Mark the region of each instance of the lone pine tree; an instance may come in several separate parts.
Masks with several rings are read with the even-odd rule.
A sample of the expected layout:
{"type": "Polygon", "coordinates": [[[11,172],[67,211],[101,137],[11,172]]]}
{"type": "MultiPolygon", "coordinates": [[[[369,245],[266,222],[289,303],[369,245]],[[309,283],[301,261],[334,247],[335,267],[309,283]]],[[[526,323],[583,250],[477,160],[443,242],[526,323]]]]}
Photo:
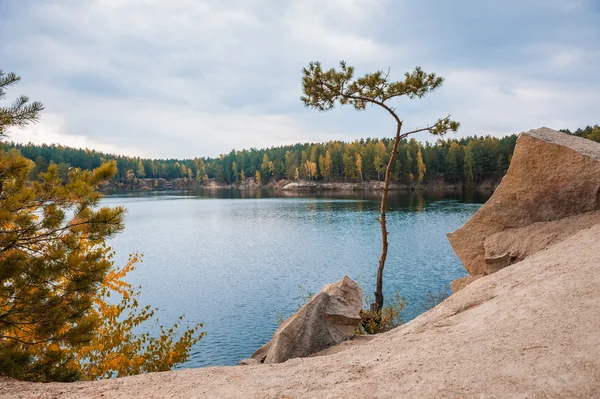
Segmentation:
{"type": "Polygon", "coordinates": [[[388,248],[388,234],[386,222],[386,209],[390,178],[397,154],[400,141],[412,134],[426,131],[435,135],[442,135],[450,131],[457,131],[459,123],[451,120],[449,116],[439,119],[432,125],[402,133],[403,121],[396,112],[395,108],[389,105],[389,101],[404,96],[410,99],[421,98],[440,87],[444,79],[433,73],[425,73],[420,67],[416,67],[414,71],[405,73],[405,78],[401,81],[392,81],[387,73],[380,71],[368,74],[358,78],[354,76],[355,69],[342,60],[338,69],[332,68],[325,71],[319,62],[311,62],[302,71],[302,86],[304,95],[300,99],[306,106],[321,111],[327,111],[333,108],[336,104],[353,106],[356,110],[365,110],[368,105],[375,105],[385,110],[393,117],[396,124],[396,130],[393,143],[393,149],[385,171],[385,177],[380,209],[379,221],[382,235],[382,249],[378,269],[374,303],[371,304],[371,310],[378,313],[383,307],[384,299],[382,291],[383,281],[383,274],[388,248]]]}

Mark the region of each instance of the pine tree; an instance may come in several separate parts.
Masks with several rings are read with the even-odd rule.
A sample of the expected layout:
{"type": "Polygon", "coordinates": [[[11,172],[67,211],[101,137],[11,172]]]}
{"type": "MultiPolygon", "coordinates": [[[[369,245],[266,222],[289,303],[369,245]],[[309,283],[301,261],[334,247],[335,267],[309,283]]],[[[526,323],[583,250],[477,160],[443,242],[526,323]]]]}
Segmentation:
{"type": "Polygon", "coordinates": [[[412,181],[414,180],[413,165],[413,159],[411,155],[410,151],[407,147],[406,152],[406,157],[403,164],[403,171],[405,174],[406,178],[412,186],[412,181]]]}
{"type": "Polygon", "coordinates": [[[232,163],[232,167],[233,181],[235,181],[235,183],[238,183],[238,177],[239,179],[237,164],[235,161],[232,163]]]}
{"type": "Polygon", "coordinates": [[[466,187],[469,189],[473,189],[474,187],[473,163],[473,158],[472,145],[465,146],[464,167],[464,175],[466,187]]]}
{"type": "Polygon", "coordinates": [[[305,105],[323,112],[332,109],[336,103],[353,106],[357,110],[364,110],[369,105],[375,105],[384,109],[394,118],[396,125],[393,148],[386,170],[379,220],[382,234],[382,250],[378,268],[375,294],[375,301],[371,306],[371,311],[380,312],[384,302],[382,290],[383,272],[387,255],[388,243],[388,235],[386,221],[386,210],[390,178],[397,154],[400,141],[412,134],[423,131],[427,131],[435,135],[441,135],[449,131],[456,131],[459,126],[458,122],[453,121],[448,117],[440,119],[430,126],[402,133],[403,122],[387,102],[398,97],[405,96],[411,99],[420,98],[440,87],[444,79],[432,73],[426,73],[418,66],[413,72],[407,72],[403,81],[391,81],[388,74],[378,71],[359,78],[354,78],[354,68],[341,61],[339,69],[332,68],[328,70],[324,70],[319,62],[312,62],[303,70],[302,85],[304,95],[300,98],[305,105]]]}
{"type": "Polygon", "coordinates": [[[453,183],[456,183],[456,179],[458,174],[458,155],[459,147],[458,143],[453,141],[450,145],[447,156],[446,168],[447,172],[453,183]]]}
{"type": "MultiPolygon", "coordinates": [[[[128,375],[148,371],[168,370],[176,363],[187,360],[190,348],[203,336],[198,331],[199,325],[178,334],[177,325],[156,337],[131,332],[133,328],[154,317],[149,307],[138,309],[137,292],[123,280],[137,261],[135,256],[123,269],[115,268],[113,258],[114,254],[105,241],[123,229],[124,207],[99,207],[101,196],[95,189],[117,173],[116,160],[109,161],[92,170],[70,168],[66,181],[60,176],[58,164],[52,163],[30,183],[26,180],[35,164],[13,149],[0,152],[0,375],[32,381],[69,381],[77,379],[128,375]],[[112,293],[123,298],[119,304],[109,303],[107,298],[112,293]]],[[[0,108],[0,132],[5,135],[10,127],[21,127],[36,121],[43,106],[39,103],[28,104],[23,95],[14,106],[0,108]]],[[[14,74],[0,74],[0,95],[5,96],[4,87],[19,80],[14,74]]]]}
{"type": "MultiPolygon", "coordinates": [[[[0,138],[5,137],[7,129],[11,127],[23,127],[31,123],[37,122],[40,113],[45,107],[39,102],[35,102],[29,103],[29,97],[21,95],[9,106],[4,106],[0,107],[0,138]]],[[[20,81],[20,77],[13,73],[5,73],[0,68],[0,100],[5,99],[7,87],[14,85],[20,81]]]]}

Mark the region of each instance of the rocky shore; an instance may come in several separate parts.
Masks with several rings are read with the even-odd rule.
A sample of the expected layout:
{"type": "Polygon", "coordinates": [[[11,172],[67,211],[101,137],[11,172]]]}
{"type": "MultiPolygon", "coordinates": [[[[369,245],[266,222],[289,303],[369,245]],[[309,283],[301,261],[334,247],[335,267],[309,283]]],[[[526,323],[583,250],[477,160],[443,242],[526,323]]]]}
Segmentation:
{"type": "MultiPolygon", "coordinates": [[[[245,183],[235,184],[227,184],[211,179],[206,183],[196,181],[192,179],[165,179],[161,178],[153,179],[146,178],[142,179],[134,179],[130,181],[112,181],[100,187],[100,191],[106,194],[129,192],[141,192],[181,190],[248,190],[267,189],[291,192],[345,191],[370,191],[375,192],[383,190],[383,181],[348,182],[308,181],[271,180],[261,185],[257,184],[254,178],[248,178],[245,183]]],[[[389,185],[391,190],[406,191],[438,191],[453,192],[465,190],[461,183],[453,184],[440,179],[418,185],[410,185],[393,182],[389,185]]],[[[493,191],[498,185],[500,181],[486,180],[474,187],[474,191],[493,191]]]]}

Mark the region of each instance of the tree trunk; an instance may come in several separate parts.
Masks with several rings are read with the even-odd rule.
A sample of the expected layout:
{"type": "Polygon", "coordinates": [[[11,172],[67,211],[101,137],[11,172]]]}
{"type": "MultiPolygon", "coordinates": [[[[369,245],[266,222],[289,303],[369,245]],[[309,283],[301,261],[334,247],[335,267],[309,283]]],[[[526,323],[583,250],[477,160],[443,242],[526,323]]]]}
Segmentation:
{"type": "Polygon", "coordinates": [[[398,153],[398,149],[400,138],[400,134],[402,125],[401,122],[397,121],[397,129],[394,141],[394,145],[390,159],[386,169],[384,185],[380,209],[380,216],[378,219],[381,227],[382,237],[382,248],[377,275],[376,290],[374,293],[375,302],[370,305],[371,311],[377,312],[381,310],[384,303],[384,299],[382,291],[383,275],[388,247],[388,235],[386,223],[386,208],[389,189],[390,178],[395,160],[398,153]]]}

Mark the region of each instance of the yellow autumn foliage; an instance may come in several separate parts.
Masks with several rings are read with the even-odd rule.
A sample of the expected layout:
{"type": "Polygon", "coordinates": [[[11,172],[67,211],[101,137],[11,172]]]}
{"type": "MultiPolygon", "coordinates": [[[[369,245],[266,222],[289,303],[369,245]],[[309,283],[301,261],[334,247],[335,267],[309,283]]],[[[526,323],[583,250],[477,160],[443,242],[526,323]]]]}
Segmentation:
{"type": "Polygon", "coordinates": [[[154,310],[149,305],[140,306],[138,299],[140,294],[139,287],[134,287],[125,281],[126,275],[135,269],[135,265],[142,262],[143,255],[133,254],[125,266],[110,271],[102,285],[101,295],[96,298],[94,311],[102,322],[95,337],[89,344],[79,348],[74,359],[82,373],[82,379],[93,379],[125,376],[148,372],[169,370],[176,364],[186,361],[191,347],[199,341],[206,333],[199,331],[203,324],[198,324],[180,331],[184,316],[180,316],[177,323],[168,329],[160,325],[160,334],[153,336],[149,332],[136,333],[136,328],[146,322],[154,320],[154,310]],[[109,303],[108,299],[117,295],[122,299],[117,303],[109,303]]]}

